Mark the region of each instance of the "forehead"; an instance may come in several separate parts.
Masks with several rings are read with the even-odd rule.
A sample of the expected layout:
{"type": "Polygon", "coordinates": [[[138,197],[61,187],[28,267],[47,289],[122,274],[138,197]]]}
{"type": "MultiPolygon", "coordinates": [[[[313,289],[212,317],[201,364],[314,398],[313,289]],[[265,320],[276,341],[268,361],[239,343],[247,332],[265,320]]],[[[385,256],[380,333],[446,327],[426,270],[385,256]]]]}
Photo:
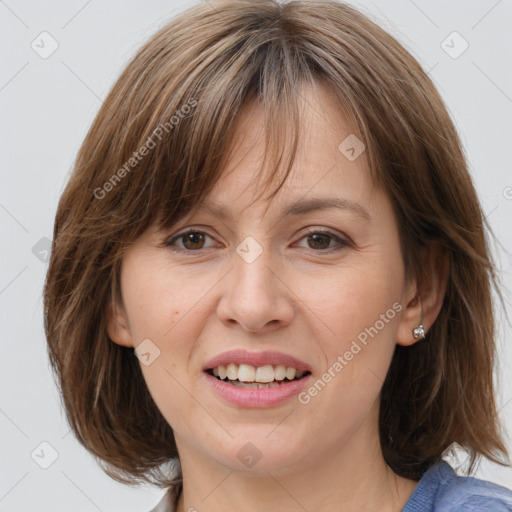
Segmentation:
{"type": "MultiPolygon", "coordinates": [[[[287,212],[292,214],[308,209],[329,197],[347,206],[357,200],[369,201],[373,186],[369,174],[364,145],[360,140],[345,110],[331,89],[320,83],[315,85],[304,84],[298,95],[298,143],[291,170],[286,180],[273,201],[287,205],[287,212]],[[356,150],[356,158],[352,158],[356,150]],[[293,198],[296,204],[292,206],[293,198]]],[[[269,165],[271,160],[263,167],[265,152],[265,117],[263,107],[254,99],[246,104],[236,122],[234,136],[223,164],[220,178],[199,208],[224,218],[231,212],[237,212],[257,201],[262,204],[260,198],[263,192],[271,190],[284,179],[284,166],[269,165]]],[[[280,135],[285,156],[293,139],[293,119],[283,124],[286,133],[273,135],[280,135]]],[[[364,209],[352,204],[354,212],[366,217],[364,209]]]]}

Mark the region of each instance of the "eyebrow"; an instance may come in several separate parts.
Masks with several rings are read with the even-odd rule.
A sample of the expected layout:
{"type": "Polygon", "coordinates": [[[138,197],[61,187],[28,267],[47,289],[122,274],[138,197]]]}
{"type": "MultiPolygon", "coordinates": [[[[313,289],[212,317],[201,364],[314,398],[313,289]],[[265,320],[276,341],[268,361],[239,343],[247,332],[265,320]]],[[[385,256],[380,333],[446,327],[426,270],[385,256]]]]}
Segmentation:
{"type": "MultiPolygon", "coordinates": [[[[285,206],[281,213],[282,217],[289,215],[296,216],[301,215],[315,211],[323,210],[331,208],[336,208],[344,210],[348,210],[354,213],[358,216],[369,221],[371,217],[367,210],[359,203],[344,198],[322,197],[315,197],[317,198],[300,199],[285,206]]],[[[212,215],[221,219],[226,219],[230,216],[223,207],[216,203],[211,201],[206,201],[198,208],[212,214],[212,215]]]]}

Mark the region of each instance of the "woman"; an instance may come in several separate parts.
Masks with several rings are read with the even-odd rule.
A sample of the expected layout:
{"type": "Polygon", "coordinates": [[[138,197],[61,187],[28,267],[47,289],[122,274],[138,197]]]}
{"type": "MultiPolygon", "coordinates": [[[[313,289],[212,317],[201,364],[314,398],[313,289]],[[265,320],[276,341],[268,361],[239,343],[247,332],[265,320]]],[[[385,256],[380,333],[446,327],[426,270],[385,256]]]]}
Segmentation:
{"type": "Polygon", "coordinates": [[[439,94],[414,58],[393,38],[353,8],[336,1],[239,1],[202,3],[181,14],[150,39],[127,66],[104,103],[79,152],[74,171],[59,203],[45,293],[45,325],[51,360],[59,380],[68,418],[79,441],[100,460],[109,476],[129,484],[147,480],[169,490],[154,511],[249,510],[437,511],[512,510],[512,492],[489,482],[457,475],[442,458],[455,442],[468,451],[470,471],[480,456],[502,464],[508,453],[500,436],[492,379],[495,350],[491,289],[495,276],[486,241],[485,223],[456,131],[439,94]]]}

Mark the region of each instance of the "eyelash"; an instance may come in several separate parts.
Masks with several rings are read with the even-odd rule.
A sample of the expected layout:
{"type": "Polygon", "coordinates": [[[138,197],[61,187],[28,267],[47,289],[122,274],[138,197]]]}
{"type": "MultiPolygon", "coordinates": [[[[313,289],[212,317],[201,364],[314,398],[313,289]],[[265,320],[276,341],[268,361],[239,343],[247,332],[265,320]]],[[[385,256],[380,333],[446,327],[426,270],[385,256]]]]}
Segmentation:
{"type": "MultiPolygon", "coordinates": [[[[351,243],[347,240],[344,239],[329,231],[324,230],[312,229],[303,235],[300,240],[316,234],[325,235],[330,237],[338,243],[340,247],[332,247],[325,249],[321,249],[317,250],[313,249],[308,249],[313,252],[320,253],[329,253],[337,251],[347,247],[351,247],[351,243]]],[[[173,247],[175,241],[182,240],[186,235],[194,233],[195,234],[200,234],[208,236],[213,239],[208,233],[192,228],[176,235],[164,242],[164,245],[174,252],[179,252],[198,253],[203,250],[207,250],[208,248],[205,249],[191,250],[179,247],[173,247]]]]}

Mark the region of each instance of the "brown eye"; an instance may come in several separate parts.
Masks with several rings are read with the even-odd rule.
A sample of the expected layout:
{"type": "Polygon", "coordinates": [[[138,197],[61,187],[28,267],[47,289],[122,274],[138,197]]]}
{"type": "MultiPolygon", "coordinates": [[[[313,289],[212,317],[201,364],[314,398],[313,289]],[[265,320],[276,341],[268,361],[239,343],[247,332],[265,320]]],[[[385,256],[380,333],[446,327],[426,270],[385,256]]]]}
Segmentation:
{"type": "Polygon", "coordinates": [[[204,238],[203,234],[195,232],[191,232],[184,234],[181,238],[186,249],[201,249],[204,244],[204,238]]]}
{"type": "Polygon", "coordinates": [[[314,249],[328,249],[332,238],[327,235],[323,233],[317,233],[319,234],[314,234],[307,237],[310,243],[310,247],[314,249]]]}
{"type": "Polygon", "coordinates": [[[328,252],[346,247],[350,245],[347,241],[338,236],[333,233],[325,231],[312,231],[302,238],[307,240],[308,248],[312,249],[317,252],[322,251],[328,252]],[[332,242],[335,242],[335,245],[331,245],[332,242]]]}
{"type": "Polygon", "coordinates": [[[168,241],[165,245],[168,246],[175,246],[177,241],[181,241],[181,245],[177,246],[178,251],[179,249],[192,252],[197,250],[204,249],[205,238],[210,236],[205,233],[200,231],[190,230],[183,233],[179,234],[168,241]]]}

